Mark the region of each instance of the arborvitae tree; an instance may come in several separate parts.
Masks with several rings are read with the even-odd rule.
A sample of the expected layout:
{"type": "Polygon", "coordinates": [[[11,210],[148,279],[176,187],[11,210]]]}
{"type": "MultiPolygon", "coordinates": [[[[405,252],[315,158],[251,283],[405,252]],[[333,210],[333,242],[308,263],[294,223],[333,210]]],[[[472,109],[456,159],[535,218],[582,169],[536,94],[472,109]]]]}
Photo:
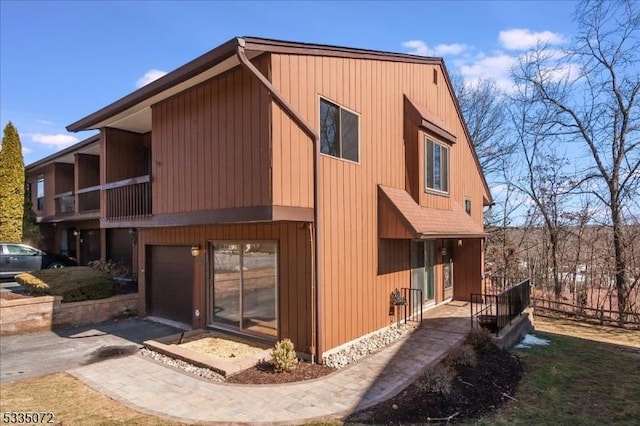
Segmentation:
{"type": "MultiPolygon", "coordinates": [[[[36,220],[36,216],[33,209],[31,198],[31,192],[25,190],[24,205],[23,228],[23,233],[22,242],[35,247],[40,247],[43,238],[36,220]]],[[[25,183],[27,179],[25,175],[25,183]]]]}
{"type": "Polygon", "coordinates": [[[10,121],[5,127],[0,150],[0,242],[6,242],[19,243],[22,239],[22,232],[24,207],[25,173],[21,144],[18,133],[10,121]]]}

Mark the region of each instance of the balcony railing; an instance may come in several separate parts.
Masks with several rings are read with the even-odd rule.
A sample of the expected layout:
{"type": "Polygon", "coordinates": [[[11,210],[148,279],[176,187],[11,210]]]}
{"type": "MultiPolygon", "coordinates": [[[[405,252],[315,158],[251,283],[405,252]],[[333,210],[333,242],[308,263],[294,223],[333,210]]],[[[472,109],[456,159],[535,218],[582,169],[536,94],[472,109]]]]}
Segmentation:
{"type": "Polygon", "coordinates": [[[146,216],[150,216],[152,212],[151,205],[151,198],[150,177],[147,175],[101,185],[106,194],[106,220],[125,220],[138,219],[146,216]]]}
{"type": "Polygon", "coordinates": [[[497,294],[489,294],[471,293],[471,324],[472,328],[483,328],[498,335],[500,331],[523,312],[530,305],[530,279],[526,279],[518,284],[507,289],[497,294]]]}
{"type": "Polygon", "coordinates": [[[73,191],[68,192],[55,195],[55,209],[57,215],[62,215],[73,214],[75,211],[75,197],[73,191]]]}
{"type": "Polygon", "coordinates": [[[100,210],[100,185],[79,189],[77,192],[78,198],[78,213],[84,213],[98,211],[100,210]]]}

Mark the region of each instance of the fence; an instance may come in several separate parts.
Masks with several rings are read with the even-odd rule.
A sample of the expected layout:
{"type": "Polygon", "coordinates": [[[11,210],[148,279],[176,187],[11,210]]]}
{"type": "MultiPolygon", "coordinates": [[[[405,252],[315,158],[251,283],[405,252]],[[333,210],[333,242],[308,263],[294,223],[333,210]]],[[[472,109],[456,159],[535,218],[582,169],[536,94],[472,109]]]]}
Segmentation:
{"type": "Polygon", "coordinates": [[[547,299],[534,297],[531,299],[532,305],[535,309],[536,315],[549,316],[564,316],[597,323],[601,325],[620,326],[624,328],[636,329],[640,329],[640,313],[636,312],[624,312],[622,316],[623,320],[621,322],[621,316],[619,311],[597,307],[595,308],[547,299]]]}
{"type": "Polygon", "coordinates": [[[475,293],[471,293],[471,327],[476,328],[480,327],[488,330],[496,335],[514,319],[520,315],[530,304],[530,278],[523,281],[497,294],[475,293]]]}
{"type": "Polygon", "coordinates": [[[106,220],[118,220],[133,219],[151,215],[151,190],[148,175],[103,185],[106,192],[106,201],[107,205],[106,212],[106,220]]]}

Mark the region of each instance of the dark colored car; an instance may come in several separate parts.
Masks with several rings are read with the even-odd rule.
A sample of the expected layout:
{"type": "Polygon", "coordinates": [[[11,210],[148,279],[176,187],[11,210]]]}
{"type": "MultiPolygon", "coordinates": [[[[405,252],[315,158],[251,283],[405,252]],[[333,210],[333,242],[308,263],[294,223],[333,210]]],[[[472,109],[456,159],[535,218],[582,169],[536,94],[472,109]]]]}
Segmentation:
{"type": "Polygon", "coordinates": [[[22,244],[0,243],[0,277],[5,278],[10,278],[20,273],[33,271],[42,269],[59,268],[70,266],[78,266],[77,262],[73,259],[63,255],[46,253],[35,248],[22,244]]]}

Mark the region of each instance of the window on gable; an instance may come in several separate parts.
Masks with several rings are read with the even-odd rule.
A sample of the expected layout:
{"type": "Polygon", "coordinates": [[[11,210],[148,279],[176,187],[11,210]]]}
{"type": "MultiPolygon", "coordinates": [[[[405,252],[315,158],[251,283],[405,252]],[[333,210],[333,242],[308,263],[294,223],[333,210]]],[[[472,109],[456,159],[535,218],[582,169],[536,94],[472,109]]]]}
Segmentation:
{"type": "Polygon", "coordinates": [[[38,178],[36,185],[37,209],[40,211],[44,209],[44,178],[41,174],[38,178]]]}
{"type": "Polygon", "coordinates": [[[356,162],[359,162],[359,116],[333,103],[321,98],[320,101],[320,149],[321,153],[356,162]]]}
{"type": "Polygon", "coordinates": [[[448,193],[449,191],[449,147],[425,137],[425,189],[448,193]]]}
{"type": "Polygon", "coordinates": [[[469,198],[465,198],[464,202],[465,204],[465,210],[468,215],[471,215],[472,208],[471,207],[471,199],[469,198]]]}

